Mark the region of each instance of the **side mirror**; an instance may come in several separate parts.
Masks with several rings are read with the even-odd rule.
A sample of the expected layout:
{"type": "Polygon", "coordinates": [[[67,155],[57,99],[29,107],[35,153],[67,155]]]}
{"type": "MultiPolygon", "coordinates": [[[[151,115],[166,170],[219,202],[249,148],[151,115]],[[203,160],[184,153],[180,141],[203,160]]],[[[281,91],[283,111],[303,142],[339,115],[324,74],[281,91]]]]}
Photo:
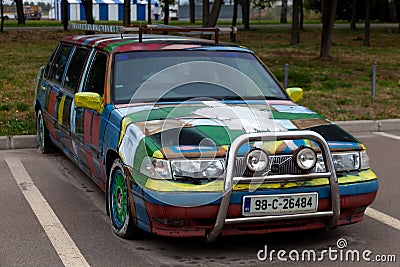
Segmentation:
{"type": "Polygon", "coordinates": [[[292,88],[287,88],[286,91],[292,101],[296,103],[300,102],[303,98],[303,90],[302,88],[294,87],[292,88]]]}
{"type": "Polygon", "coordinates": [[[103,99],[98,93],[88,92],[81,92],[75,94],[74,99],[75,107],[80,108],[84,108],[94,110],[101,114],[103,110],[102,102],[103,104],[103,99]]]}

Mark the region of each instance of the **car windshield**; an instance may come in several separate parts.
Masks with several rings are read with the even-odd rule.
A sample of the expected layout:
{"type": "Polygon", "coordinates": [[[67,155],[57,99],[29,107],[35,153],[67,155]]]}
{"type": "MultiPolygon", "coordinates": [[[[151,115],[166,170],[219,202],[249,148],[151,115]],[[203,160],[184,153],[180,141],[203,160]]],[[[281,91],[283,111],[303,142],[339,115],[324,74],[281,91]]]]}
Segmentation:
{"type": "Polygon", "coordinates": [[[246,52],[226,51],[185,50],[177,51],[147,51],[120,53],[115,55],[113,83],[113,99],[115,104],[124,104],[133,102],[178,101],[184,101],[198,99],[236,100],[245,99],[287,99],[287,97],[277,82],[253,54],[246,52]]]}

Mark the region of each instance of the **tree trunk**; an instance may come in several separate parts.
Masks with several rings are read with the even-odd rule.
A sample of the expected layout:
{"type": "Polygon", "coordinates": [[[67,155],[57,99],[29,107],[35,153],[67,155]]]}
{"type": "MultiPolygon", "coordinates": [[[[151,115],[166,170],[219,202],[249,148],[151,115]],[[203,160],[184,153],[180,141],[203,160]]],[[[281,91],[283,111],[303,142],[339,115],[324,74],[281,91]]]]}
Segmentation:
{"type": "MultiPolygon", "coordinates": [[[[216,24],[218,19],[220,10],[222,5],[222,0],[214,0],[214,1],[211,12],[209,10],[209,0],[203,0],[203,21],[202,26],[205,27],[215,27],[216,24]]],[[[202,34],[202,38],[207,39],[211,39],[212,36],[209,34],[202,34]]]]}
{"type": "Polygon", "coordinates": [[[395,22],[397,21],[396,6],[395,0],[388,0],[389,14],[389,18],[390,22],[395,22]]]}
{"type": "Polygon", "coordinates": [[[209,15],[210,17],[209,10],[209,4],[210,4],[209,0],[203,0],[203,4],[202,25],[204,27],[208,27],[209,23],[209,15]]]}
{"type": "Polygon", "coordinates": [[[0,32],[3,33],[4,31],[4,15],[3,4],[3,0],[0,0],[0,13],[1,19],[0,32]]]}
{"type": "Polygon", "coordinates": [[[152,17],[151,8],[151,0],[148,0],[147,5],[147,23],[150,24],[152,23],[152,20],[151,15],[152,17]]]}
{"type": "Polygon", "coordinates": [[[332,44],[333,26],[336,13],[337,0],[324,0],[323,9],[323,16],[322,14],[323,20],[323,25],[321,43],[320,58],[323,59],[331,59],[331,46],[332,44]]]}
{"type": "Polygon", "coordinates": [[[68,30],[68,4],[67,0],[62,0],[61,3],[61,16],[62,20],[63,30],[66,31],[68,30]]]}
{"type": "Polygon", "coordinates": [[[25,22],[25,18],[23,10],[23,4],[22,0],[15,0],[17,11],[18,25],[25,24],[26,24],[25,22]]]}
{"type": "Polygon", "coordinates": [[[350,28],[352,29],[356,29],[357,13],[357,0],[353,0],[352,7],[352,14],[350,28]]]}
{"type": "Polygon", "coordinates": [[[249,30],[250,28],[250,0],[243,0],[242,3],[243,3],[242,10],[242,15],[244,27],[245,30],[249,30]]]}
{"type": "Polygon", "coordinates": [[[169,23],[169,8],[170,0],[164,0],[164,21],[163,19],[164,25],[168,25],[169,23]]]}
{"type": "Polygon", "coordinates": [[[300,5],[300,1],[302,0],[293,0],[292,22],[291,36],[291,40],[290,45],[298,45],[300,42],[300,27],[299,23],[300,23],[299,19],[300,5]]]}
{"type": "Polygon", "coordinates": [[[288,6],[287,1],[289,0],[282,0],[281,3],[282,3],[281,7],[281,11],[280,22],[282,24],[286,24],[287,22],[287,10],[288,6]]]}
{"type": "Polygon", "coordinates": [[[124,0],[123,7],[123,26],[128,27],[130,26],[131,22],[131,9],[130,0],[124,0]]]}
{"type": "MultiPolygon", "coordinates": [[[[82,0],[83,5],[85,12],[87,24],[94,24],[93,11],[93,4],[92,0],[82,0]]],[[[90,35],[96,33],[93,31],[86,31],[86,34],[90,35]]]]}
{"type": "Polygon", "coordinates": [[[195,22],[195,0],[189,0],[190,16],[190,24],[194,24],[195,22]]]}
{"type": "Polygon", "coordinates": [[[219,15],[221,8],[223,0],[214,0],[214,2],[211,11],[209,20],[209,24],[208,27],[214,27],[216,26],[219,15]]]}
{"type": "Polygon", "coordinates": [[[370,22],[371,4],[371,0],[366,0],[365,19],[365,23],[364,40],[363,45],[366,46],[370,46],[370,22]]]}
{"type": "MultiPolygon", "coordinates": [[[[236,27],[237,25],[238,6],[238,0],[234,0],[233,12],[232,19],[232,27],[236,27]]],[[[236,34],[232,32],[230,34],[230,38],[231,42],[236,42],[236,34]]]]}
{"type": "Polygon", "coordinates": [[[304,13],[303,4],[303,0],[300,0],[300,9],[299,7],[300,11],[300,30],[303,30],[304,28],[304,13]]]}

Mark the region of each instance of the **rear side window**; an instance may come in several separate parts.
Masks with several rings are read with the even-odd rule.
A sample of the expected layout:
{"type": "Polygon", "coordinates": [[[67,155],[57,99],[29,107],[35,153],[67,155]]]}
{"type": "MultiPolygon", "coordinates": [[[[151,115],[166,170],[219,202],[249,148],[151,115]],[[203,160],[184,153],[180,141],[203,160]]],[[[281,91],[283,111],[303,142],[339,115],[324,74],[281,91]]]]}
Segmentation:
{"type": "Polygon", "coordinates": [[[77,48],[72,56],[71,60],[69,64],[65,79],[65,88],[68,89],[73,92],[76,92],[80,79],[83,70],[88,56],[89,54],[89,50],[84,48],[77,48]]]}
{"type": "Polygon", "coordinates": [[[87,92],[93,92],[97,93],[101,96],[103,96],[104,92],[105,77],[106,73],[107,59],[107,55],[102,53],[97,53],[94,60],[93,61],[85,86],[84,91],[87,92]]]}
{"type": "Polygon", "coordinates": [[[54,51],[48,63],[45,68],[44,74],[44,78],[48,79],[50,76],[50,72],[53,65],[54,59],[57,53],[58,49],[61,46],[59,45],[54,51]]]}
{"type": "Polygon", "coordinates": [[[63,76],[69,56],[72,50],[72,46],[61,45],[59,49],[51,67],[50,71],[50,75],[49,75],[51,80],[56,83],[61,84],[63,76]]]}

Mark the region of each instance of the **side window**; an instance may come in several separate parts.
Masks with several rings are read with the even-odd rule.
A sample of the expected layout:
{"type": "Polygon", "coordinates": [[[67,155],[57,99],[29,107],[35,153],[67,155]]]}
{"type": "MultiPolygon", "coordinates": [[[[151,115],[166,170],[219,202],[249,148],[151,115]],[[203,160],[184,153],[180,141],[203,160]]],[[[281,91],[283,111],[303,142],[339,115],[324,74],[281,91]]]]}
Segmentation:
{"type": "Polygon", "coordinates": [[[76,92],[82,72],[85,66],[85,63],[89,54],[89,50],[87,49],[81,48],[77,48],[74,53],[69,64],[66,74],[65,81],[65,88],[71,90],[72,92],[76,92]]]}
{"type": "Polygon", "coordinates": [[[60,50],[61,45],[58,45],[58,46],[54,51],[49,60],[46,66],[45,67],[44,74],[44,78],[48,79],[50,76],[50,71],[53,66],[54,62],[53,62],[58,50],[59,48],[60,50]]]}
{"type": "Polygon", "coordinates": [[[95,59],[94,59],[86,82],[85,87],[83,91],[88,92],[93,92],[97,93],[101,96],[103,96],[104,92],[105,77],[106,73],[107,59],[107,55],[102,53],[97,53],[95,59]]]}
{"type": "Polygon", "coordinates": [[[51,77],[51,80],[55,82],[56,83],[61,84],[64,72],[70,53],[72,49],[72,46],[66,46],[64,45],[60,47],[51,67],[49,77],[51,77]]]}

